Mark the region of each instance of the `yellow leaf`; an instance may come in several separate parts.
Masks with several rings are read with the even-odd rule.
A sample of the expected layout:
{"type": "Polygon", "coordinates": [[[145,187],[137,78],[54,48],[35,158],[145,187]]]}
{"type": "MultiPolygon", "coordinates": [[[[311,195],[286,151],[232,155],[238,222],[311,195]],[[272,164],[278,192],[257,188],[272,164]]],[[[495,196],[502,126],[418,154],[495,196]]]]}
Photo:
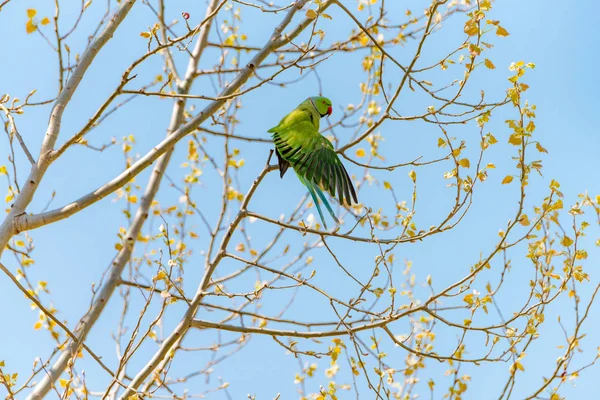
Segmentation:
{"type": "Polygon", "coordinates": [[[548,153],[548,152],[545,148],[541,146],[539,142],[537,143],[536,144],[536,148],[539,152],[544,153],[548,153]]]}
{"type": "Polygon", "coordinates": [[[509,371],[512,373],[515,373],[517,370],[524,371],[524,368],[521,363],[517,361],[512,365],[509,367],[509,371]]]}
{"type": "Polygon", "coordinates": [[[480,55],[481,51],[481,50],[477,45],[470,43],[468,49],[469,47],[469,51],[472,56],[476,56],[480,55]]]}
{"type": "Polygon", "coordinates": [[[37,13],[36,9],[27,9],[27,15],[29,19],[30,17],[30,19],[34,17],[37,13]]]}
{"type": "Polygon", "coordinates": [[[529,122],[525,128],[525,131],[528,133],[532,133],[535,129],[535,123],[533,121],[529,121],[529,122]]]}
{"type": "Polygon", "coordinates": [[[133,204],[137,203],[137,201],[138,199],[136,195],[132,195],[128,197],[128,201],[133,204]]]}
{"type": "Polygon", "coordinates": [[[37,321],[34,326],[34,329],[37,330],[41,329],[42,327],[42,323],[41,321],[37,321]]]}
{"type": "Polygon", "coordinates": [[[471,293],[464,296],[463,301],[467,303],[468,305],[472,305],[474,302],[474,294],[471,293]]]}
{"type": "Polygon", "coordinates": [[[392,188],[391,184],[387,181],[384,181],[383,185],[385,189],[390,189],[392,188]]]}
{"type": "Polygon", "coordinates": [[[0,165],[0,175],[5,175],[7,174],[7,170],[5,165],[0,165]]]}
{"type": "Polygon", "coordinates": [[[150,32],[143,31],[145,32],[141,32],[140,35],[142,37],[146,38],[150,38],[151,36],[150,32]]]}
{"type": "Polygon", "coordinates": [[[195,232],[191,231],[189,233],[190,237],[195,239],[199,237],[198,236],[195,232]]]}
{"type": "Polygon", "coordinates": [[[486,58],[484,61],[485,66],[489,69],[495,69],[495,65],[488,59],[486,58]]]}
{"type": "Polygon", "coordinates": [[[225,46],[230,46],[234,45],[235,41],[235,40],[237,37],[237,35],[236,34],[232,34],[223,42],[225,46]]]}
{"type": "Polygon", "coordinates": [[[366,153],[364,149],[360,148],[361,149],[357,149],[355,154],[356,154],[357,157],[364,157],[366,153]]]}
{"type": "Polygon", "coordinates": [[[564,236],[562,240],[561,239],[561,244],[566,247],[568,247],[572,245],[573,244],[573,240],[567,236],[564,236]]]}
{"type": "Polygon", "coordinates": [[[504,37],[509,36],[509,35],[508,31],[499,25],[497,26],[496,35],[504,37]]]}
{"type": "Polygon", "coordinates": [[[123,247],[124,246],[120,243],[116,243],[114,246],[117,251],[120,251],[123,247]]]}
{"type": "Polygon", "coordinates": [[[477,23],[474,19],[470,19],[465,25],[464,27],[464,31],[467,35],[472,36],[476,36],[479,32],[479,31],[477,23]]]}
{"type": "Polygon", "coordinates": [[[23,260],[21,261],[23,262],[21,262],[23,266],[28,267],[26,266],[33,265],[35,263],[33,259],[27,258],[23,260]]]}
{"type": "Polygon", "coordinates": [[[513,176],[509,175],[507,176],[502,180],[502,184],[508,184],[512,182],[513,180],[513,176]]]}
{"type": "Polygon", "coordinates": [[[332,17],[330,15],[323,13],[321,15],[322,17],[327,19],[332,20],[332,17]]]}
{"type": "Polygon", "coordinates": [[[519,221],[521,225],[526,226],[530,225],[530,222],[527,215],[525,214],[523,214],[520,219],[519,221]]]}
{"type": "Polygon", "coordinates": [[[488,143],[492,145],[498,142],[496,138],[490,133],[488,139],[488,143]]]}
{"type": "Polygon", "coordinates": [[[16,246],[21,247],[25,247],[25,244],[23,240],[18,240],[15,242],[16,246]]]}
{"type": "Polygon", "coordinates": [[[409,173],[409,176],[414,183],[416,180],[416,172],[413,170],[412,169],[409,173]]]}
{"type": "Polygon", "coordinates": [[[446,146],[447,145],[445,140],[441,138],[438,138],[437,146],[441,148],[446,146]]]}
{"type": "Polygon", "coordinates": [[[522,143],[521,135],[514,133],[510,135],[508,142],[513,145],[521,145],[522,143]]]}
{"type": "Polygon", "coordinates": [[[50,22],[49,18],[45,17],[41,20],[40,24],[44,26],[49,24],[50,22]]]}
{"type": "Polygon", "coordinates": [[[586,260],[588,255],[586,250],[577,250],[575,253],[575,258],[579,260],[586,260]]]}
{"type": "Polygon", "coordinates": [[[245,249],[245,245],[243,243],[239,243],[236,247],[235,250],[238,252],[243,252],[245,249]]]}
{"type": "Polygon", "coordinates": [[[314,10],[310,9],[306,11],[306,17],[310,19],[314,19],[317,18],[317,14],[314,10]]]}
{"type": "Polygon", "coordinates": [[[65,388],[67,386],[68,382],[66,379],[60,379],[59,382],[61,387],[65,388]]]}
{"type": "Polygon", "coordinates": [[[227,192],[227,198],[228,200],[232,200],[236,197],[236,193],[234,189],[230,188],[229,188],[227,192]]]}
{"type": "Polygon", "coordinates": [[[26,26],[26,30],[27,34],[33,33],[37,28],[36,27],[33,23],[33,22],[31,19],[27,21],[26,26]]]}
{"type": "Polygon", "coordinates": [[[160,270],[154,279],[154,281],[158,281],[165,280],[167,277],[167,275],[165,271],[164,270],[160,270]]]}
{"type": "Polygon", "coordinates": [[[470,161],[466,158],[464,158],[458,161],[459,165],[465,168],[469,168],[470,166],[470,161]]]}

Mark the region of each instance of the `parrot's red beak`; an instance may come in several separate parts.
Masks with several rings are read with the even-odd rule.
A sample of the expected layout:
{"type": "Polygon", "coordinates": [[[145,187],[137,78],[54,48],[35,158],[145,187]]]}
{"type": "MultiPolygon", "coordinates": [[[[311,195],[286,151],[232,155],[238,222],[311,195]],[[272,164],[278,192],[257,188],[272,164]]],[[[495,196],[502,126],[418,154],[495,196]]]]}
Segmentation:
{"type": "Polygon", "coordinates": [[[332,106],[329,106],[328,111],[327,109],[327,114],[329,117],[332,113],[332,106]]]}

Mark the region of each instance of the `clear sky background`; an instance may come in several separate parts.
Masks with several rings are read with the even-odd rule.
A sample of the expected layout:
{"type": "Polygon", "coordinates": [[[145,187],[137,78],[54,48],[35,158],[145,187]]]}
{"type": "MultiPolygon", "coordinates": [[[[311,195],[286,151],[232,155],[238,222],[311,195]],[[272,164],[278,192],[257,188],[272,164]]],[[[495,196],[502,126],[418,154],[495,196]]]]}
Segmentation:
{"type": "MultiPolygon", "coordinates": [[[[482,88],[491,99],[501,99],[508,85],[508,66],[514,61],[535,62],[536,70],[528,71],[525,80],[531,87],[524,97],[537,106],[536,136],[550,154],[540,156],[544,163],[543,177],[532,176],[528,198],[528,212],[545,197],[551,178],[559,181],[568,206],[577,200],[578,193],[600,194],[596,98],[600,84],[597,69],[599,59],[597,23],[598,3],[591,1],[563,2],[498,0],[488,18],[500,20],[511,36],[492,39],[495,47],[488,53],[497,70],[480,70],[471,80],[468,96],[476,96],[482,88]]],[[[69,219],[33,232],[36,264],[28,271],[32,281],[47,280],[52,295],[44,297],[71,326],[89,307],[90,289],[113,259],[118,228],[127,225],[114,194],[69,219]]],[[[456,230],[398,250],[396,272],[400,281],[403,261],[410,260],[419,280],[431,274],[438,289],[466,274],[482,252],[490,248],[514,211],[517,186],[500,186],[501,177],[515,172],[509,146],[501,144],[487,155],[499,167],[476,195],[474,208],[456,230]]],[[[37,101],[55,94],[57,68],[53,52],[39,35],[25,35],[26,8],[37,8],[39,17],[54,15],[51,2],[15,0],[0,12],[0,37],[4,38],[0,63],[0,93],[22,98],[35,88],[37,101]]],[[[235,400],[253,392],[260,399],[297,397],[293,381],[299,363],[268,337],[253,337],[250,344],[215,369],[208,384],[203,378],[190,381],[191,393],[218,387],[218,376],[231,383],[227,393],[235,400]]],[[[139,34],[153,24],[152,14],[141,4],[136,4],[130,16],[97,58],[65,114],[60,143],[79,129],[113,88],[129,63],[147,49],[139,34]]],[[[28,211],[41,211],[55,191],[52,209],[91,191],[124,169],[123,154],[117,146],[101,154],[81,147],[67,152],[49,171],[28,211]]],[[[0,360],[5,360],[7,372],[28,376],[34,357],[47,358],[54,346],[47,332],[32,330],[38,315],[8,279],[0,275],[0,360]]],[[[98,145],[133,133],[136,137],[134,151],[143,154],[164,136],[171,112],[171,100],[136,99],[90,135],[90,143],[98,145]]],[[[268,138],[266,131],[305,98],[318,92],[318,82],[312,75],[298,84],[283,88],[267,85],[243,98],[237,135],[268,138]]],[[[552,369],[565,341],[555,317],[560,314],[568,327],[572,302],[559,302],[547,310],[542,336],[530,349],[524,361],[525,372],[513,391],[516,400],[527,396],[552,369]]],[[[407,161],[421,155],[431,159],[444,153],[436,147],[439,132],[435,126],[409,123],[383,126],[382,152],[388,163],[407,161]]],[[[321,65],[319,74],[325,93],[334,103],[334,113],[359,99],[360,55],[336,55],[321,65]]],[[[251,203],[251,209],[274,218],[291,211],[305,192],[291,175],[282,180],[271,173],[251,203]]],[[[443,168],[418,169],[420,186],[417,220],[420,226],[429,226],[454,198],[442,178],[443,168]]],[[[474,377],[463,399],[497,398],[509,367],[505,363],[481,367],[465,366],[463,371],[474,377]]],[[[434,62],[463,40],[464,15],[454,16],[425,46],[421,66],[434,62]]],[[[120,314],[120,305],[113,299],[87,342],[111,367],[115,365],[114,344],[109,337],[120,314]]],[[[518,303],[518,290],[526,287],[532,271],[517,249],[514,265],[498,306],[509,314],[518,303]]],[[[237,143],[246,164],[239,176],[243,193],[265,163],[269,145],[237,143]]],[[[33,153],[37,155],[48,117],[48,108],[38,108],[16,120],[33,153]]],[[[600,388],[597,365],[563,388],[561,394],[569,399],[597,399],[600,388]]],[[[213,223],[221,194],[220,179],[207,167],[196,196],[213,223]]],[[[242,30],[255,45],[262,45],[281,16],[265,18],[257,11],[247,10],[242,30]]],[[[334,242],[334,247],[356,274],[371,266],[375,252],[353,243],[334,242]]],[[[314,254],[318,280],[339,296],[351,298],[344,286],[335,284],[339,272],[321,249],[314,254]]],[[[589,335],[581,342],[585,352],[575,359],[580,366],[593,359],[600,344],[599,309],[595,306],[584,329],[589,335]]],[[[308,293],[300,293],[289,312],[305,321],[320,317],[327,304],[308,293]]],[[[584,265],[592,280],[581,292],[584,297],[599,280],[599,251],[592,245],[599,235],[595,225],[584,242],[591,256],[584,265]]],[[[74,53],[82,49],[105,4],[94,4],[77,32],[68,43],[74,53]]],[[[186,266],[186,289],[192,294],[201,276],[206,237],[200,237],[196,254],[186,266]]],[[[351,23],[334,8],[329,10],[333,20],[321,22],[331,40],[342,40],[351,23]]],[[[409,201],[411,186],[407,169],[398,169],[392,174],[374,176],[391,181],[400,197],[409,201]]],[[[486,126],[503,144],[510,133],[503,120],[516,114],[507,106],[486,126]]],[[[449,382],[443,375],[446,366],[429,361],[422,388],[430,375],[440,383],[435,398],[440,398],[449,382]]],[[[378,189],[365,187],[360,199],[374,209],[392,204],[378,189]]],[[[203,368],[209,355],[185,352],[177,356],[185,371],[203,368]]],[[[190,13],[195,24],[203,13],[205,1],[192,5],[169,4],[172,18],[178,18],[182,10],[190,13]]],[[[468,140],[475,152],[479,130],[473,124],[450,128],[450,134],[468,140]]],[[[102,388],[107,376],[90,361],[85,364],[89,388],[102,388]]],[[[162,71],[162,60],[157,57],[141,69],[137,81],[146,82],[162,71]]],[[[250,229],[258,248],[269,241],[273,228],[258,223],[250,229]]],[[[426,109],[425,100],[417,95],[400,99],[399,107],[407,112],[426,109]]],[[[440,352],[455,345],[457,333],[439,328],[437,345],[440,352]]],[[[179,178],[187,149],[184,139],[167,174],[179,178]]],[[[185,343],[190,347],[211,345],[215,334],[192,332],[185,343]]],[[[403,10],[411,6],[410,2],[394,0],[389,17],[392,21],[404,21],[403,10]]],[[[275,314],[287,297],[265,297],[262,312],[275,314]]],[[[184,308],[174,305],[164,320],[165,333],[178,321],[184,308]]],[[[180,195],[166,184],[158,198],[164,204],[175,203],[180,195]]],[[[144,346],[130,368],[143,365],[157,347],[153,345],[144,346]]],[[[65,0],[61,15],[69,26],[78,8],[65,0]]],[[[198,94],[215,94],[208,80],[200,80],[191,91],[198,94]]],[[[413,55],[414,42],[393,51],[404,62],[413,55]]],[[[326,384],[322,365],[307,389],[315,392],[320,384],[326,384]]],[[[209,68],[216,63],[217,50],[208,50],[201,66],[209,68]]],[[[0,165],[5,164],[8,153],[5,136],[0,137],[0,165]]],[[[222,140],[208,137],[207,149],[217,152],[222,146],[222,140]]],[[[461,79],[462,67],[454,70],[456,76],[432,74],[432,79],[461,79]]],[[[286,241],[298,250],[304,239],[290,233],[286,241]]],[[[401,365],[404,354],[391,346],[389,357],[401,365]]],[[[253,290],[254,276],[231,290],[253,290]]],[[[335,380],[341,383],[351,383],[346,367],[335,380]]],[[[14,271],[17,266],[7,252],[1,261],[14,271]]],[[[218,314],[201,310],[202,319],[218,320],[218,314]]],[[[136,183],[145,188],[148,172],[136,177],[136,183]]],[[[21,180],[25,175],[26,159],[19,158],[21,180]]],[[[145,232],[157,233],[159,220],[150,224],[145,232]]],[[[222,277],[234,265],[226,264],[216,273],[222,277]]],[[[371,398],[363,381],[360,386],[362,398],[371,398]]],[[[186,65],[184,54],[179,54],[180,72],[186,65]]],[[[291,71],[280,80],[293,80],[297,72],[291,71]]],[[[223,391],[208,397],[228,398],[223,391]]],[[[361,173],[360,168],[349,166],[351,173],[361,173]]],[[[197,221],[194,230],[205,232],[197,221]]],[[[340,392],[340,399],[355,398],[340,392]]],[[[343,132],[336,132],[344,144],[343,132]]]]}

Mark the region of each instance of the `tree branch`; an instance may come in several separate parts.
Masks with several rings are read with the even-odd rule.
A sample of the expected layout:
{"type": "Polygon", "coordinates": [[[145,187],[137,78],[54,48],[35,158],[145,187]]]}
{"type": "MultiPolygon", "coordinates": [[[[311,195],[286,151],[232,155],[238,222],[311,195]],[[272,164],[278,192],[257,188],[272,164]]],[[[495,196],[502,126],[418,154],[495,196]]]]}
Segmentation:
{"type": "Polygon", "coordinates": [[[51,161],[48,156],[53,149],[59,134],[64,110],[70,101],[89,67],[101,49],[112,37],[116,30],[123,21],[135,3],[135,0],[127,0],[122,2],[119,8],[108,23],[104,30],[93,42],[83,54],[77,66],[56,100],[52,109],[49,122],[37,162],[32,168],[25,184],[12,206],[10,211],[0,227],[0,256],[11,237],[18,232],[18,216],[24,213],[26,208],[30,203],[51,161]]]}
{"type": "MultiPolygon", "coordinates": [[[[160,186],[161,181],[172,154],[172,147],[155,165],[139,207],[126,235],[126,244],[119,252],[112,263],[110,276],[100,289],[97,297],[91,308],[80,321],[78,333],[80,340],[84,339],[92,328],[104,309],[115,289],[121,281],[122,272],[133,251],[134,245],[148,216],[151,205],[160,186]]],[[[193,73],[196,69],[207,42],[207,38],[212,24],[212,19],[219,0],[212,0],[207,10],[208,21],[202,25],[198,39],[189,64],[185,79],[181,84],[180,92],[187,93],[190,89],[194,79],[193,73]]],[[[30,399],[35,399],[38,393],[43,395],[48,392],[52,384],[65,370],[71,357],[73,347],[78,343],[72,340],[65,348],[59,358],[52,367],[49,373],[36,387],[30,399]]],[[[170,125],[167,135],[171,135],[182,124],[185,108],[185,101],[178,101],[174,103],[170,125]]]]}

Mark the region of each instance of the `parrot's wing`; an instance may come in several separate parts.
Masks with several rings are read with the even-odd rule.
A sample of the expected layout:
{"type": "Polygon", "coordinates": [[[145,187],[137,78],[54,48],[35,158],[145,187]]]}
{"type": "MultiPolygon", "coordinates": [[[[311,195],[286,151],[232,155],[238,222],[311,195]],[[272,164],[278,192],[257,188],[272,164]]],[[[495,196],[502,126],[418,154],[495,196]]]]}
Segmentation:
{"type": "Polygon", "coordinates": [[[308,110],[303,108],[297,108],[282,118],[278,125],[268,130],[269,133],[273,133],[280,132],[287,130],[295,126],[304,122],[308,122],[313,126],[313,130],[317,130],[314,119],[314,115],[308,110]]]}
{"type": "Polygon", "coordinates": [[[298,175],[327,191],[334,197],[338,197],[340,203],[350,205],[358,202],[355,190],[348,174],[330,142],[318,132],[313,124],[309,121],[302,121],[291,126],[287,129],[279,130],[273,134],[275,144],[282,158],[291,164],[298,175]]]}
{"type": "Polygon", "coordinates": [[[286,160],[282,158],[279,152],[280,151],[276,149],[275,151],[278,159],[278,166],[280,174],[280,178],[283,178],[290,165],[286,160]]]}
{"type": "MultiPolygon", "coordinates": [[[[278,134],[278,133],[287,131],[304,122],[308,122],[313,126],[312,130],[317,132],[316,127],[314,124],[314,115],[309,111],[302,108],[297,108],[282,118],[278,125],[268,130],[268,132],[273,134],[274,141],[278,134]]],[[[280,147],[276,145],[276,153],[278,160],[278,165],[280,173],[280,176],[282,179],[290,165],[289,161],[284,157],[282,157],[280,147]]],[[[311,134],[315,134],[312,131],[311,134]]]]}

